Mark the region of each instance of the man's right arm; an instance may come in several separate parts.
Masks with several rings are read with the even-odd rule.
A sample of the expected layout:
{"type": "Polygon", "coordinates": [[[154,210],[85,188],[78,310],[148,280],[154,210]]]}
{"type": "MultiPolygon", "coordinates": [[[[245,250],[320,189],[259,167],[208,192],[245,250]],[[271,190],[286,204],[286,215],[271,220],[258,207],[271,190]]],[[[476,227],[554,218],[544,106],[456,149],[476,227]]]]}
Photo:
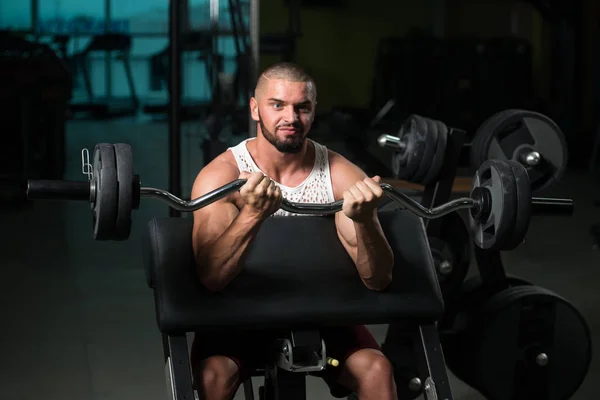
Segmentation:
{"type": "MultiPolygon", "coordinates": [[[[252,241],[256,235],[263,219],[243,206],[240,211],[230,197],[215,202],[201,209],[194,212],[193,247],[196,263],[196,272],[202,284],[210,291],[220,291],[239,275],[243,264],[243,260],[252,241]]],[[[229,163],[215,161],[204,168],[197,177],[192,190],[192,198],[197,198],[238,178],[239,174],[237,168],[229,163]]]]}

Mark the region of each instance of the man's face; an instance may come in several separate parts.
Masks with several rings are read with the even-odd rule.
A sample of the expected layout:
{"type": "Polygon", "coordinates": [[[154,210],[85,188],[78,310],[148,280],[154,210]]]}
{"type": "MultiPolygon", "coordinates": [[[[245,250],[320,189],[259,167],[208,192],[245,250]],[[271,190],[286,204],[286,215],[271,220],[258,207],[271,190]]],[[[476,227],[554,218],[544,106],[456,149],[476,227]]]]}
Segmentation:
{"type": "Polygon", "coordinates": [[[252,118],[259,123],[263,136],[282,153],[296,153],[302,149],[314,117],[315,103],[315,96],[309,84],[300,82],[292,82],[281,79],[272,79],[267,81],[257,98],[251,98],[251,104],[252,118]]]}

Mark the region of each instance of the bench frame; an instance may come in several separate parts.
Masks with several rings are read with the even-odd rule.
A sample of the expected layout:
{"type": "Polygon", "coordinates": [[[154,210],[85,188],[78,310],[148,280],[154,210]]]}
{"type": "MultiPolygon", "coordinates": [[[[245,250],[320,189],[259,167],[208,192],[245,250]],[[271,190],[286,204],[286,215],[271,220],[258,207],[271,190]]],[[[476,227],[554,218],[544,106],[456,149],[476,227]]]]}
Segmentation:
{"type": "MultiPolygon", "coordinates": [[[[453,400],[442,349],[435,322],[420,324],[414,332],[413,340],[419,376],[422,383],[422,390],[427,400],[440,399],[453,400]]],[[[163,344],[166,378],[168,395],[171,400],[194,400],[194,386],[189,359],[187,334],[163,334],[163,344]]],[[[252,376],[264,376],[264,385],[259,390],[259,400],[306,400],[306,373],[298,372],[290,372],[277,367],[274,363],[262,370],[253,371],[252,376]]],[[[243,383],[244,396],[246,400],[255,400],[254,387],[250,378],[243,383]]]]}

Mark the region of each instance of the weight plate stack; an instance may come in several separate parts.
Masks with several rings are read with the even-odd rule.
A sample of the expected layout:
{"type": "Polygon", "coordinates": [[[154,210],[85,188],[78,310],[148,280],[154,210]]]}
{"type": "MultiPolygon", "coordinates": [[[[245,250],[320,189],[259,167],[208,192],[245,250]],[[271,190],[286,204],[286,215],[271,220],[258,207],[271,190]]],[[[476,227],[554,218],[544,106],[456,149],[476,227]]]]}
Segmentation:
{"type": "Polygon", "coordinates": [[[570,398],[580,386],[588,371],[591,358],[591,339],[589,327],[580,312],[568,301],[547,289],[532,285],[507,288],[493,295],[470,311],[464,319],[465,325],[462,331],[450,337],[444,346],[448,366],[456,376],[491,400],[535,399],[562,400],[570,398]]]}
{"type": "Polygon", "coordinates": [[[470,160],[472,168],[476,169],[486,161],[492,159],[513,160],[522,164],[526,167],[531,183],[532,193],[537,194],[550,187],[561,179],[567,166],[568,156],[566,140],[559,126],[551,118],[539,113],[525,110],[509,109],[493,115],[484,122],[477,131],[473,139],[471,146],[470,160]]]}

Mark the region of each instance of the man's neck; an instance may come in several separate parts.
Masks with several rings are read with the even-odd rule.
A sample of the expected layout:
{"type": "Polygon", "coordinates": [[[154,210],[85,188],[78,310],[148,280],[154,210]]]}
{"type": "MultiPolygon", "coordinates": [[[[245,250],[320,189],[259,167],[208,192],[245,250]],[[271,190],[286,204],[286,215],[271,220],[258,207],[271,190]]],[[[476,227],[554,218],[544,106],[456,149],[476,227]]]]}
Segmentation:
{"type": "Polygon", "coordinates": [[[301,150],[296,153],[283,153],[279,151],[269,142],[263,137],[259,135],[253,142],[253,157],[256,163],[261,170],[272,179],[285,185],[287,181],[292,187],[296,177],[312,170],[314,163],[314,147],[309,140],[305,141],[301,150]]]}

